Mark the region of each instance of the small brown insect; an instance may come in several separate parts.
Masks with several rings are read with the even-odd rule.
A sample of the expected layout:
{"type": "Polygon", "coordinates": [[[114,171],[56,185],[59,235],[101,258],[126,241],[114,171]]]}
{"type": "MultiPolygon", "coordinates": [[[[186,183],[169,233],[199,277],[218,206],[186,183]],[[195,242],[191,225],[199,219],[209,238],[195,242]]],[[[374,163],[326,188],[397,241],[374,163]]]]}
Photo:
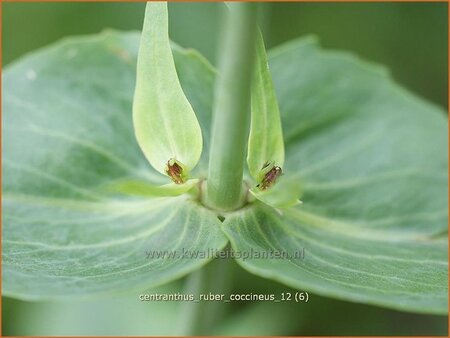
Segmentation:
{"type": "Polygon", "coordinates": [[[184,183],[183,170],[182,166],[175,159],[171,159],[167,162],[166,171],[167,174],[175,184],[182,184],[184,183]]]}
{"type": "MultiPolygon", "coordinates": [[[[264,190],[268,188],[273,185],[276,181],[278,177],[282,175],[282,171],[281,167],[277,166],[273,166],[264,176],[260,184],[256,185],[262,190],[264,190]]],[[[270,164],[268,163],[263,166],[263,169],[267,168],[270,164]]]]}

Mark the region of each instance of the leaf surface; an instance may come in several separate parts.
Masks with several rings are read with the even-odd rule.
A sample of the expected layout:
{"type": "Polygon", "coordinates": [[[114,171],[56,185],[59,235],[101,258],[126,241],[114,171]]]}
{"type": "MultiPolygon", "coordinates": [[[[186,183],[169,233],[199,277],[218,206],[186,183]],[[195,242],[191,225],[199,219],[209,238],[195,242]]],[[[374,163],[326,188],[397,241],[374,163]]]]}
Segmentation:
{"type": "MultiPolygon", "coordinates": [[[[309,38],[282,46],[271,53],[269,60],[280,108],[286,147],[285,173],[301,188],[303,204],[279,212],[257,201],[236,212],[224,214],[225,220],[221,227],[237,250],[267,251],[276,249],[290,252],[305,248],[304,260],[248,259],[238,262],[253,273],[280,281],[299,289],[337,298],[426,313],[445,313],[447,308],[447,121],[442,110],[419,99],[395,85],[384,70],[364,63],[344,53],[323,51],[309,38]]],[[[3,201],[3,293],[25,299],[59,298],[146,288],[174,279],[205,264],[207,259],[148,260],[145,256],[146,249],[171,250],[184,247],[188,250],[220,249],[226,243],[215,213],[201,207],[188,195],[172,198],[160,198],[107,194],[101,189],[120,182],[168,183],[149,167],[134,138],[131,111],[139,35],[107,33],[98,36],[66,40],[29,56],[9,67],[3,74],[3,201]]],[[[194,109],[202,129],[204,150],[208,148],[212,91],[215,72],[197,53],[172,46],[176,67],[182,88],[194,109]]],[[[208,153],[204,151],[195,172],[201,178],[205,173],[208,153]]]]}
{"type": "Polygon", "coordinates": [[[166,2],[147,2],[137,64],[136,86],[133,105],[133,118],[136,136],[139,144],[146,157],[154,168],[162,174],[166,174],[166,164],[171,159],[175,159],[185,165],[188,171],[194,168],[200,157],[202,150],[202,136],[200,127],[191,105],[186,97],[180,84],[176,70],[168,33],[168,14],[166,2]]]}
{"type": "MultiPolygon", "coordinates": [[[[109,32],[97,36],[68,39],[24,58],[7,69],[3,75],[3,199],[3,294],[23,299],[45,299],[71,297],[87,297],[92,294],[108,294],[130,289],[143,289],[175,279],[205,264],[209,259],[200,256],[193,259],[153,257],[148,258],[147,251],[162,252],[184,251],[197,252],[224,247],[227,241],[220,229],[216,214],[199,206],[194,197],[186,195],[167,198],[158,198],[146,196],[129,196],[125,193],[105,193],[105,187],[125,182],[143,182],[138,188],[148,191],[154,182],[168,182],[150,168],[134,139],[131,111],[139,37],[137,33],[123,34],[109,32]]],[[[210,94],[209,82],[214,73],[197,54],[174,47],[179,72],[192,100],[205,121],[210,94]],[[189,72],[195,68],[200,74],[194,79],[189,72]]],[[[183,185],[166,187],[168,195],[175,189],[189,188],[195,181],[183,185]]]]}
{"type": "Polygon", "coordinates": [[[281,214],[260,203],[226,217],[223,227],[236,250],[262,252],[274,250],[292,253],[305,248],[305,259],[250,259],[239,261],[243,267],[256,274],[283,282],[293,287],[327,296],[390,307],[402,310],[442,314],[447,312],[448,292],[447,227],[448,222],[447,179],[447,120],[442,109],[425,102],[397,86],[382,68],[367,64],[346,53],[323,51],[313,39],[302,39],[279,47],[270,54],[270,64],[281,112],[286,145],[286,172],[297,177],[293,182],[302,186],[302,204],[290,209],[283,209],[281,214]]]}
{"type": "Polygon", "coordinates": [[[248,148],[247,162],[251,176],[258,181],[260,172],[267,163],[282,167],[284,163],[284,150],[283,135],[281,127],[280,115],[277,100],[273,86],[271,73],[268,64],[262,33],[258,30],[256,45],[256,60],[253,75],[251,98],[251,121],[248,148]]]}

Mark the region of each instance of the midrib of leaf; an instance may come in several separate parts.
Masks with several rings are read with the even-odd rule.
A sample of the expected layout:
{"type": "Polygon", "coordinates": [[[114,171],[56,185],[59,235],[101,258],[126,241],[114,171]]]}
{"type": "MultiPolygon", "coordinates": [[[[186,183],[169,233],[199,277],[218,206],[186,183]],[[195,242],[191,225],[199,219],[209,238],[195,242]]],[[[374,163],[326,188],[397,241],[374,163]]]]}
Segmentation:
{"type": "MultiPolygon", "coordinates": [[[[179,209],[171,207],[174,203],[174,198],[165,198],[163,202],[166,209],[171,211],[172,215],[168,215],[161,220],[156,228],[152,223],[152,229],[146,230],[137,235],[97,244],[91,245],[84,245],[68,246],[67,250],[61,246],[55,247],[46,245],[42,247],[39,242],[38,249],[30,251],[23,248],[31,245],[33,247],[36,243],[32,242],[8,241],[3,240],[6,246],[17,245],[23,247],[20,251],[12,250],[12,255],[4,255],[4,268],[7,269],[11,266],[8,261],[8,257],[13,257],[16,253],[19,255],[35,255],[41,252],[46,252],[61,251],[70,252],[74,249],[79,250],[86,250],[102,248],[112,248],[108,246],[128,245],[134,241],[145,243],[141,241],[153,236],[164,228],[172,219],[179,209]]],[[[170,271],[173,267],[176,271],[180,265],[181,257],[176,258],[178,259],[166,260],[160,259],[146,260],[144,264],[141,264],[127,268],[114,268],[113,271],[109,271],[92,275],[92,270],[96,269],[94,264],[83,270],[77,269],[73,272],[77,275],[84,275],[79,280],[84,283],[88,280],[98,281],[99,278],[108,278],[114,276],[123,276],[127,274],[150,272],[154,270],[170,271]]],[[[182,244],[186,245],[186,239],[185,237],[188,233],[188,225],[195,221],[191,217],[194,210],[194,205],[185,210],[184,221],[182,226],[180,223],[180,232],[175,243],[169,248],[163,249],[169,251],[177,250],[182,244]]],[[[204,237],[205,233],[205,224],[209,223],[205,218],[205,211],[198,213],[201,226],[196,231],[196,237],[188,240],[195,247],[195,243],[205,243],[204,237]]],[[[140,213],[148,215],[147,218],[140,218],[137,223],[145,223],[149,217],[152,218],[152,208],[158,210],[162,207],[156,207],[151,201],[147,201],[148,208],[140,207],[140,213]]],[[[76,282],[76,276],[67,276],[59,275],[54,277],[58,279],[66,279],[71,282],[76,282]]],[[[176,275],[181,276],[192,269],[191,264],[179,270],[176,275]]],[[[142,244],[136,246],[136,248],[128,252],[126,256],[136,255],[137,250],[142,249],[142,244]]],[[[22,270],[21,274],[26,278],[29,278],[35,274],[25,272],[28,270],[22,270]]],[[[170,280],[174,278],[173,275],[167,275],[163,280],[170,280]]],[[[126,257],[119,256],[114,259],[119,261],[125,259],[126,257]]],[[[68,265],[72,259],[76,263],[76,258],[65,260],[68,265]]],[[[180,197],[175,198],[181,206],[180,202],[180,197]]],[[[202,260],[204,265],[207,260],[202,260]]],[[[109,202],[105,200],[105,205],[109,202]]],[[[201,260],[196,260],[197,264],[201,260]]],[[[147,281],[147,286],[151,282],[147,281]]],[[[12,296],[14,293],[8,292],[12,296]]],[[[126,226],[132,226],[131,223],[126,226]]],[[[94,208],[98,213],[98,209],[94,208]]],[[[225,245],[225,241],[221,246],[225,245]]]]}
{"type": "MultiPolygon", "coordinates": [[[[385,293],[387,289],[372,287],[365,285],[346,282],[336,279],[334,273],[331,277],[326,273],[321,273],[320,270],[313,270],[305,267],[305,265],[301,263],[297,264],[292,260],[284,260],[289,263],[289,264],[310,274],[333,283],[336,283],[344,286],[348,286],[385,293]]],[[[315,255],[308,251],[308,256],[312,256],[317,260],[324,264],[341,270],[345,270],[354,273],[367,275],[367,276],[390,280],[391,281],[402,280],[402,279],[396,276],[388,276],[366,272],[361,270],[349,269],[349,268],[334,264],[315,255]]],[[[271,242],[262,231],[259,224],[252,211],[254,222],[252,222],[251,226],[256,228],[270,249],[277,251],[284,246],[277,242],[278,247],[271,242]]],[[[411,283],[411,281],[404,279],[402,284],[396,284],[399,285],[404,285],[405,281],[414,285],[420,285],[431,286],[439,290],[440,285],[427,283],[415,282],[411,283]]],[[[285,284],[290,277],[274,275],[272,277],[278,280],[281,279],[285,284]]],[[[393,294],[399,294],[411,296],[417,296],[409,292],[404,292],[392,291],[393,294]]],[[[240,220],[248,227],[249,223],[243,218],[240,220]]],[[[238,249],[232,239],[230,237],[230,240],[236,251],[238,249]]],[[[281,225],[280,221],[274,218],[274,224],[281,225]]],[[[250,271],[252,268],[244,263],[243,263],[250,271]]],[[[440,295],[431,296],[431,297],[440,298],[440,295]]],[[[291,286],[296,287],[295,283],[291,286]]],[[[251,243],[246,242],[251,246],[251,243]]],[[[272,237],[276,239],[276,236],[272,237]]]]}
{"type": "MultiPolygon", "coordinates": [[[[147,237],[154,234],[158,232],[162,229],[173,219],[179,208],[175,208],[167,217],[165,221],[161,223],[156,226],[154,224],[146,231],[142,232],[138,235],[133,236],[125,237],[119,240],[101,242],[101,243],[92,244],[64,245],[51,245],[43,243],[37,242],[25,242],[10,240],[3,240],[3,243],[7,243],[23,245],[32,246],[42,247],[48,249],[56,251],[63,251],[80,250],[96,248],[100,248],[111,247],[116,245],[120,245],[124,244],[147,237]]],[[[150,217],[146,218],[144,217],[136,222],[131,224],[131,226],[141,224],[146,222],[150,217]]]]}
{"type": "MultiPolygon", "coordinates": [[[[402,231],[398,231],[382,229],[364,228],[364,225],[388,221],[394,223],[403,219],[401,218],[390,218],[378,220],[375,222],[370,222],[359,220],[357,222],[353,222],[342,220],[337,220],[324,216],[301,210],[297,208],[293,208],[286,210],[286,214],[293,216],[305,224],[309,224],[312,226],[322,228],[332,233],[335,232],[356,239],[366,239],[383,241],[388,242],[404,242],[414,240],[425,240],[429,237],[420,232],[402,231]]],[[[407,219],[414,216],[408,214],[407,219]]]]}
{"type": "MultiPolygon", "coordinates": [[[[409,280],[396,276],[388,276],[384,274],[377,274],[362,270],[354,269],[331,263],[329,260],[326,260],[314,254],[310,251],[308,251],[308,256],[311,257],[324,264],[341,270],[356,274],[379,278],[388,280],[399,286],[404,286],[405,284],[437,287],[437,285],[423,282],[414,281],[413,283],[409,280]]],[[[329,250],[350,255],[356,258],[375,259],[380,259],[390,261],[392,257],[377,255],[363,255],[357,254],[328,245],[328,246],[311,239],[310,237],[304,236],[299,236],[295,233],[289,232],[293,237],[292,239],[299,244],[301,243],[296,240],[299,239],[303,239],[315,244],[320,247],[326,250],[329,250]]],[[[288,262],[298,268],[300,268],[312,274],[316,274],[322,278],[335,282],[337,280],[328,278],[328,274],[317,273],[307,268],[302,264],[297,264],[292,260],[288,260],[288,262]]],[[[253,213],[253,216],[259,232],[271,249],[276,250],[280,247],[282,247],[280,243],[276,243],[279,247],[273,245],[261,230],[260,226],[253,213]]],[[[349,285],[355,287],[360,287],[362,285],[339,281],[337,282],[343,285],[349,285]]],[[[382,289],[364,286],[364,288],[380,291],[382,289]]],[[[271,217],[274,222],[281,224],[278,220],[271,217]]],[[[402,260],[400,261],[411,263],[411,260],[402,260]]],[[[428,261],[421,261],[417,263],[431,263],[428,261]]],[[[403,294],[411,295],[411,293],[403,292],[403,294]]],[[[439,262],[430,262],[434,264],[439,262]]]]}
{"type": "MultiPolygon", "coordinates": [[[[327,229],[327,231],[333,232],[350,237],[354,237],[360,239],[364,239],[372,241],[395,242],[400,238],[404,241],[408,241],[408,238],[398,236],[397,240],[392,241],[391,231],[389,234],[381,233],[385,236],[375,237],[372,232],[367,233],[351,226],[345,228],[345,224],[333,221],[329,219],[315,217],[310,214],[296,210],[295,214],[300,222],[327,229]],[[336,231],[338,227],[342,227],[337,231],[336,231]]],[[[359,258],[363,257],[369,259],[380,259],[390,261],[396,261],[408,263],[427,264],[429,263],[434,264],[440,264],[447,265],[447,261],[440,261],[424,259],[419,260],[411,258],[406,259],[402,258],[389,256],[368,254],[355,253],[344,249],[323,244],[307,236],[303,233],[300,235],[293,231],[271,215],[268,216],[294,238],[302,238],[314,243],[320,247],[342,253],[359,258]]]]}
{"type": "Polygon", "coordinates": [[[158,208],[165,204],[170,202],[170,199],[165,198],[153,199],[149,200],[129,201],[110,199],[100,199],[95,201],[85,200],[80,200],[65,198],[51,198],[32,195],[20,194],[7,192],[2,195],[2,201],[10,201],[22,203],[29,203],[35,205],[59,207],[82,211],[97,211],[113,213],[117,213],[120,215],[140,213],[158,208]]]}
{"type": "MultiPolygon", "coordinates": [[[[384,306],[389,303],[391,307],[403,310],[410,309],[411,304],[415,304],[415,309],[423,312],[436,311],[436,308],[430,307],[430,301],[440,305],[439,314],[443,312],[442,284],[442,279],[429,278],[431,275],[421,276],[427,280],[423,282],[409,281],[409,290],[403,290],[399,291],[394,285],[405,287],[405,283],[397,283],[397,278],[383,279],[390,282],[390,287],[382,284],[378,287],[371,286],[364,284],[357,284],[343,280],[336,280],[336,275],[324,273],[321,270],[306,268],[301,261],[298,265],[291,261],[287,261],[287,264],[292,265],[296,269],[300,269],[314,278],[303,276],[300,280],[293,275],[280,273],[270,268],[271,265],[257,264],[253,264],[251,260],[244,261],[238,260],[239,264],[249,271],[267,278],[271,278],[293,287],[317,292],[342,299],[350,299],[362,302],[367,302],[384,306]],[[420,294],[411,292],[415,287],[420,288],[420,284],[428,289],[426,297],[426,301],[420,294]],[[385,298],[391,296],[402,299],[397,303],[381,299],[375,294],[383,294],[385,298]],[[345,289],[339,289],[330,288],[329,283],[332,285],[340,285],[345,289]],[[353,291],[349,292],[349,287],[355,290],[366,290],[367,294],[353,291]],[[428,280],[436,280],[436,284],[429,284],[428,280]],[[424,304],[424,308],[422,308],[416,304],[424,304]],[[431,294],[430,286],[434,291],[431,294]]],[[[256,229],[261,236],[262,231],[259,222],[255,222],[247,223],[243,213],[238,213],[236,216],[240,215],[241,223],[245,225],[243,229],[256,229]]],[[[254,243],[247,242],[247,238],[254,238],[256,234],[252,233],[241,233],[240,240],[246,242],[246,248],[253,247],[254,243]]],[[[272,250],[285,250],[286,247],[280,243],[273,245],[263,233],[265,242],[272,250]]],[[[234,236],[228,236],[235,251],[243,248],[241,244],[238,246],[234,239],[234,236]]],[[[273,232],[274,227],[280,222],[275,223],[271,222],[272,226],[267,228],[272,235],[273,239],[277,241],[277,237],[273,232]]],[[[322,260],[322,264],[326,264],[340,269],[341,267],[337,265],[331,265],[327,260],[322,260]]],[[[378,278],[383,275],[374,274],[370,278],[378,278]]],[[[361,274],[361,271],[355,270],[354,272],[361,274]]],[[[261,250],[261,247],[255,250],[261,250]]],[[[312,256],[309,252],[308,256],[312,256]]]]}

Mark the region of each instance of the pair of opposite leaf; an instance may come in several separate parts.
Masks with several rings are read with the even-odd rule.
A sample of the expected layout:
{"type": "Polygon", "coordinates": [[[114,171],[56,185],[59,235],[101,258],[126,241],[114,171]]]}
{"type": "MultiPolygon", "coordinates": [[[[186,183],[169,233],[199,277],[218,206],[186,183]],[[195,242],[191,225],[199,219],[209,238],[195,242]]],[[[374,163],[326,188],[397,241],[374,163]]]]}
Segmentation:
{"type": "MultiPolygon", "coordinates": [[[[192,107],[182,89],[177,75],[168,33],[168,19],[167,2],[147,2],[145,16],[138,56],[136,85],[133,106],[133,120],[136,137],[139,145],[150,164],[159,172],[170,177],[173,182],[162,186],[132,182],[122,182],[121,191],[132,191],[142,194],[165,196],[179,195],[188,191],[196,185],[199,179],[189,179],[189,173],[199,161],[202,149],[202,135],[200,126],[192,107]]],[[[251,95],[251,123],[247,161],[250,174],[258,184],[249,190],[254,197],[274,207],[287,207],[298,203],[299,190],[298,185],[280,177],[284,160],[284,147],[279,110],[268,65],[262,36],[259,31],[256,46],[256,66],[254,70],[251,95]]]]}

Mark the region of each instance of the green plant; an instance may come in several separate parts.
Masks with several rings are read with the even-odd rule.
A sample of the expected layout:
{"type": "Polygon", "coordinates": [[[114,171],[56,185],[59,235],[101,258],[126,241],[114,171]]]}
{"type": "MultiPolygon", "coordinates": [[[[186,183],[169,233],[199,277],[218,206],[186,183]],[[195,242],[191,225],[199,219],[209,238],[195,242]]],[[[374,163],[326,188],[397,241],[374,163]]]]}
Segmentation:
{"type": "Polygon", "coordinates": [[[292,42],[269,53],[270,73],[265,67],[265,47],[256,29],[254,8],[247,4],[231,10],[232,29],[224,39],[223,58],[217,73],[197,52],[170,45],[167,33],[167,13],[163,4],[148,6],[142,41],[134,108],[134,127],[131,113],[139,35],[110,32],[89,38],[70,39],[28,57],[10,67],[4,74],[3,144],[3,290],[6,295],[26,300],[64,298],[142,289],[164,283],[199,269],[209,260],[205,256],[189,259],[147,258],[144,252],[181,250],[202,252],[212,249],[222,250],[228,243],[240,252],[294,251],[305,247],[306,260],[255,259],[237,260],[242,267],[258,275],[280,281],[292,287],[334,297],[410,311],[441,314],[447,312],[447,159],[443,155],[447,147],[446,120],[440,109],[417,98],[395,85],[384,69],[364,63],[346,53],[322,51],[312,37],[292,42]],[[250,89],[253,39],[257,41],[257,60],[250,89]],[[262,181],[279,166],[286,174],[275,180],[262,181]],[[248,145],[248,173],[244,173],[245,151],[248,145]],[[213,101],[213,85],[217,78],[217,99],[213,101]],[[211,110],[215,111],[214,127],[211,132],[211,110]],[[278,103],[284,132],[279,125],[278,103]],[[301,192],[303,204],[296,203],[301,192]],[[158,128],[148,129],[158,120],[158,128]],[[135,142],[135,132],[143,154],[135,142]],[[250,128],[250,141],[245,141],[250,128]]]}

